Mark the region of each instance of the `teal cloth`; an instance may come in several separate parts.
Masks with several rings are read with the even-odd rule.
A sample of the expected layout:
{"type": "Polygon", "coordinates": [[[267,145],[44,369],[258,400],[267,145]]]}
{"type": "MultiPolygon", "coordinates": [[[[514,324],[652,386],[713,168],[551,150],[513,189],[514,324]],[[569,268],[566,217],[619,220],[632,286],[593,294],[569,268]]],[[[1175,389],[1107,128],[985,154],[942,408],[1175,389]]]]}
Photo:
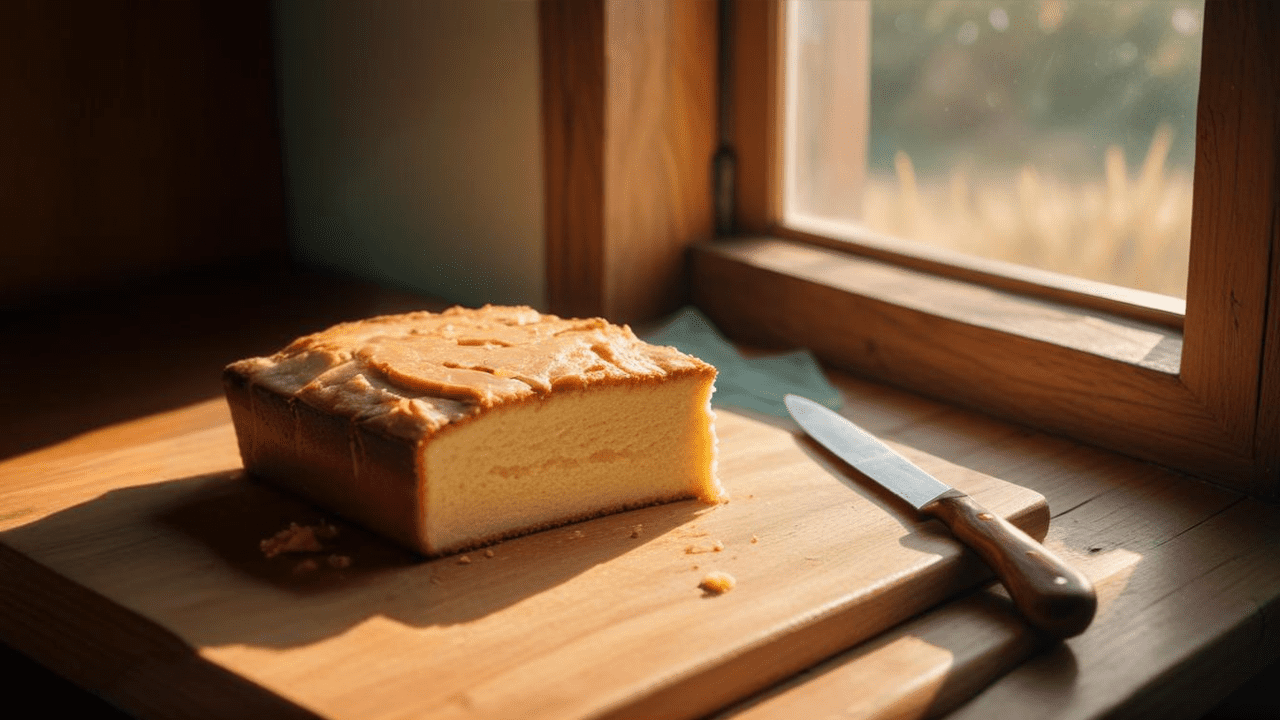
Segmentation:
{"type": "Polygon", "coordinates": [[[842,395],[825,377],[818,363],[811,353],[804,349],[778,354],[749,358],[743,356],[723,336],[710,320],[693,307],[687,307],[677,312],[654,331],[645,335],[644,339],[652,344],[673,346],[716,367],[718,371],[712,405],[738,407],[786,418],[790,416],[783,403],[784,396],[789,393],[803,396],[830,408],[839,409],[843,403],[842,395]]]}

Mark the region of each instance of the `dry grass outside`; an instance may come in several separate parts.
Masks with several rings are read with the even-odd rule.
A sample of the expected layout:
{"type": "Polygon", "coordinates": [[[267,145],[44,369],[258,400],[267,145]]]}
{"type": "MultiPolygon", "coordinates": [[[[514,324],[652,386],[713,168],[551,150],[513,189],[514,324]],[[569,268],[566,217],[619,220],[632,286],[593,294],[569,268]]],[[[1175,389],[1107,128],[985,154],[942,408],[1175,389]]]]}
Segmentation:
{"type": "Polygon", "coordinates": [[[1087,182],[1069,181],[1025,164],[1011,181],[974,178],[961,169],[953,169],[948,179],[917,181],[913,163],[906,153],[897,153],[895,175],[869,175],[863,188],[862,224],[877,233],[917,241],[981,257],[1002,260],[1088,279],[1185,298],[1190,234],[1192,180],[1190,171],[1165,167],[1173,131],[1162,125],[1157,131],[1139,171],[1131,177],[1123,151],[1116,145],[1106,149],[1104,179],[1087,182]]]}

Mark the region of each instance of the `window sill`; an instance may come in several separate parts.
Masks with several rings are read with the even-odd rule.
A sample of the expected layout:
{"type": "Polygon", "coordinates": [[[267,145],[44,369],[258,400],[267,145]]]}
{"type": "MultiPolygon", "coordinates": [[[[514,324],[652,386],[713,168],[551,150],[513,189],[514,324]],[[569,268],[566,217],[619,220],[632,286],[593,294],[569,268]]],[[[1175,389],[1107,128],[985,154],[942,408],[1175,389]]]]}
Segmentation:
{"type": "Polygon", "coordinates": [[[696,245],[692,252],[693,300],[734,339],[759,344],[810,348],[822,361],[868,378],[1241,488],[1238,478],[1253,471],[1248,455],[1209,408],[1204,407],[1180,377],[1183,334],[1165,325],[1134,320],[935,276],[824,247],[777,238],[741,238],[696,245]]]}
{"type": "MultiPolygon", "coordinates": [[[[705,260],[712,256],[784,274],[815,286],[823,286],[850,296],[858,296],[886,307],[900,307],[903,311],[936,316],[949,321],[1008,336],[1020,336],[1062,351],[1089,355],[1176,377],[1182,348],[1182,332],[1161,325],[1131,320],[1099,311],[1093,311],[946,278],[839,251],[777,239],[757,238],[718,243],[697,248],[705,260]]],[[[702,297],[717,293],[715,289],[702,293],[702,297]]],[[[698,287],[716,287],[699,282],[698,287]]]]}

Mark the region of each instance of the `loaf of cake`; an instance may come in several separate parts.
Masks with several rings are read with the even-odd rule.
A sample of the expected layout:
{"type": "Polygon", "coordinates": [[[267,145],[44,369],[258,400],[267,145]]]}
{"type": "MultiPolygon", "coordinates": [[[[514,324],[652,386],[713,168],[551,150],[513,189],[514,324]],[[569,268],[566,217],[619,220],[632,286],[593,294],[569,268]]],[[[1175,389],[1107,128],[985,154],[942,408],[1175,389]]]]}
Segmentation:
{"type": "Polygon", "coordinates": [[[488,307],[386,316],[342,324],[299,339],[272,356],[246,359],[228,365],[222,378],[245,468],[252,476],[294,492],[430,557],[485,545],[509,537],[627,509],[691,498],[714,504],[725,497],[715,474],[716,442],[710,400],[716,371],[711,365],[672,348],[646,344],[628,328],[597,319],[563,319],[524,307],[488,307]]]}

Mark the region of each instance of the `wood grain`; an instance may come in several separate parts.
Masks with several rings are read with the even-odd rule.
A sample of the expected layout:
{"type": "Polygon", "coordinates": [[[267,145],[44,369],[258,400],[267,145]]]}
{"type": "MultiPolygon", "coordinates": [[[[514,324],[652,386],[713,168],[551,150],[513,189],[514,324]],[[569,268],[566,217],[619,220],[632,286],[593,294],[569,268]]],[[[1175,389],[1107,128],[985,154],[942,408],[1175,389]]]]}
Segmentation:
{"type": "Polygon", "coordinates": [[[7,241],[0,243],[0,309],[29,304],[45,296],[112,286],[176,270],[266,254],[283,256],[286,250],[280,147],[275,111],[269,7],[186,1],[153,7],[130,4],[98,4],[74,9],[41,4],[5,4],[0,11],[0,119],[5,129],[0,138],[4,170],[0,180],[0,204],[7,241]]]}
{"type": "Polygon", "coordinates": [[[895,628],[858,647],[817,666],[716,716],[717,720],[781,720],[802,717],[814,720],[854,720],[879,717],[904,718],[938,717],[973,698],[980,691],[1044,647],[1044,637],[1031,630],[1006,599],[992,591],[982,589],[895,628]],[[907,673],[915,679],[909,684],[893,679],[907,673]]]}
{"type": "Polygon", "coordinates": [[[1143,458],[1264,497],[1280,494],[1280,412],[1273,411],[1277,391],[1274,319],[1280,311],[1273,260],[1280,251],[1280,175],[1276,143],[1280,133],[1280,71],[1273,51],[1277,9],[1270,5],[1224,0],[1205,5],[1205,42],[1197,120],[1197,155],[1193,205],[1191,271],[1182,337],[1176,304],[1152,302],[1140,294],[1104,292],[1085,283],[1042,283],[1034,273],[1009,273],[989,263],[957,261],[940,253],[903,252],[886,238],[860,238],[857,246],[812,227],[778,228],[781,181],[771,165],[780,128],[775,99],[780,55],[763,29],[778,19],[778,8],[752,7],[737,24],[737,43],[771,59],[740,64],[734,86],[774,88],[774,105],[756,104],[754,116],[737,118],[742,187],[755,201],[743,203],[740,225],[806,244],[828,247],[992,289],[997,296],[1030,295],[1171,330],[1141,362],[1116,356],[1129,342],[1120,331],[1112,348],[1082,350],[1075,337],[1060,343],[1053,335],[1053,313],[1015,328],[1000,311],[952,304],[961,297],[909,281],[899,288],[867,288],[867,262],[834,260],[824,271],[813,253],[810,266],[777,272],[782,264],[720,250],[695,250],[694,291],[698,304],[740,339],[814,348],[828,361],[873,377],[1143,458]],[[904,302],[901,297],[928,295],[930,302],[904,302]]]}
{"type": "MultiPolygon", "coordinates": [[[[315,522],[319,513],[305,504],[239,477],[235,445],[224,407],[212,402],[187,411],[206,415],[202,430],[121,448],[0,463],[0,541],[8,551],[6,569],[24,578],[5,587],[10,608],[44,607],[55,616],[33,627],[25,611],[6,615],[4,639],[54,667],[75,658],[75,678],[134,712],[183,704],[211,717],[223,711],[214,697],[220,677],[244,681],[323,717],[387,717],[422,714],[444,717],[697,717],[776,682],[982,580],[988,574],[953,538],[850,476],[838,463],[785,428],[726,412],[719,413],[721,476],[735,499],[719,508],[683,502],[624,514],[502,543],[487,554],[420,562],[392,544],[343,523],[330,551],[351,558],[350,568],[304,567],[299,557],[263,558],[257,543],[291,521],[315,522]],[[191,685],[173,667],[153,686],[156,641],[162,635],[191,648],[178,666],[194,666],[191,685]],[[738,587],[722,597],[705,597],[697,583],[712,568],[735,575],[738,587]],[[121,656],[93,651],[101,643],[126,642],[137,633],[135,664],[120,668],[121,656]],[[42,586],[50,571],[60,578],[46,592],[61,592],[66,581],[87,589],[60,603],[44,603],[42,586]],[[92,639],[84,653],[60,651],[68,632],[92,639]],[[94,629],[102,602],[116,618],[108,635],[94,629]],[[112,681],[123,670],[131,679],[125,692],[112,681]]],[[[1038,496],[905,448],[912,459],[1042,537],[1048,512],[1038,496]]],[[[249,692],[238,692],[241,713],[270,709],[249,692]]]]}
{"type": "MultiPolygon", "coordinates": [[[[1262,376],[1276,371],[1262,364],[1267,318],[1280,308],[1279,278],[1271,274],[1273,257],[1280,251],[1280,57],[1273,51],[1280,38],[1280,8],[1272,4],[1228,0],[1206,4],[1193,194],[1192,234],[1182,379],[1203,406],[1217,418],[1223,433],[1237,441],[1240,456],[1254,457],[1256,440],[1275,436],[1274,417],[1269,428],[1257,427],[1262,376]]],[[[1252,470],[1232,483],[1249,492],[1274,497],[1280,493],[1280,468],[1259,457],[1252,470]]]]}
{"type": "Polygon", "coordinates": [[[687,299],[686,249],[692,242],[709,239],[713,233],[712,157],[716,147],[716,64],[717,6],[712,0],[610,0],[606,6],[606,33],[609,49],[605,172],[606,182],[605,210],[607,241],[604,315],[624,323],[653,319],[676,309],[687,299]]]}
{"type": "MultiPolygon", "coordinates": [[[[1026,487],[1045,496],[1054,518],[1045,545],[1083,571],[1098,587],[1098,617],[1087,632],[1054,650],[1038,650],[1022,623],[989,591],[933,610],[843,654],[730,712],[753,718],[898,717],[1131,717],[1193,718],[1280,655],[1277,645],[1277,510],[1241,500],[1239,494],[1145,463],[832,370],[831,377],[846,395],[845,414],[879,436],[922,457],[1026,487]]],[[[25,382],[0,395],[0,455],[5,456],[0,503],[32,496],[55,468],[125,471],[139,448],[226,433],[224,402],[209,398],[225,358],[272,349],[297,334],[343,319],[431,305],[387,291],[303,275],[246,268],[219,276],[140,288],[136,296],[98,296],[81,308],[60,307],[4,325],[5,336],[31,352],[22,358],[25,382]],[[82,341],[92,346],[97,370],[115,380],[98,388],[71,351],[82,341]],[[202,325],[182,333],[182,318],[203,317],[202,325]],[[84,330],[78,340],[65,337],[64,326],[84,330]],[[130,371],[154,365],[154,374],[130,371]]],[[[272,694],[222,686],[227,676],[199,674],[213,665],[189,643],[139,628],[136,610],[81,613],[105,597],[77,582],[57,583],[58,573],[7,547],[0,555],[8,579],[0,588],[0,637],[85,685],[99,686],[104,665],[119,668],[108,681],[113,692],[135,698],[145,716],[179,716],[219,705],[219,698],[192,692],[153,693],[155,684],[202,677],[223,688],[229,704],[262,707],[272,694]],[[114,649],[128,638],[137,652],[114,649]]],[[[293,593],[273,574],[249,575],[191,534],[186,552],[212,561],[195,567],[233,575],[309,612],[324,604],[347,610],[352,605],[321,584],[312,595],[293,593]]],[[[82,515],[66,515],[60,527],[90,540],[66,548],[89,558],[123,523],[78,523],[82,515]]],[[[21,668],[8,668],[10,702],[49,702],[48,690],[21,668]]],[[[208,635],[235,628],[237,601],[209,607],[208,635]]],[[[402,625],[382,616],[367,620],[362,643],[372,644],[402,625]]],[[[216,478],[208,478],[199,517],[220,516],[216,478]]],[[[90,483],[57,502],[103,508],[90,483]]],[[[398,595],[379,595],[370,601],[412,610],[419,586],[398,595]]],[[[236,520],[272,532],[282,517],[249,514],[236,520]]],[[[150,522],[150,535],[126,549],[145,548],[174,526],[150,522]]],[[[175,611],[201,612],[199,603],[152,595],[175,611]]],[[[293,702],[267,710],[269,716],[288,716],[300,708],[293,702]]],[[[348,673],[363,675],[368,661],[343,664],[348,673]]],[[[538,652],[518,643],[509,652],[537,658],[538,652]]],[[[32,524],[29,517],[5,517],[6,527],[32,524]]],[[[170,496],[177,508],[192,505],[180,491],[170,496]]],[[[441,569],[458,572],[485,568],[477,563],[441,569]]],[[[114,566],[105,566],[97,577],[111,584],[114,566]]],[[[371,691],[372,716],[385,710],[371,691]]],[[[129,502],[120,502],[118,512],[142,512],[129,502]]],[[[576,633],[574,619],[552,627],[576,633]]],[[[805,572],[829,572],[827,559],[805,572]]],[[[743,586],[708,604],[736,597],[743,586]]],[[[388,658],[370,671],[387,673],[388,658]]],[[[244,553],[247,548],[223,546],[223,552],[244,553]]],[[[299,676],[314,669],[301,662],[299,676]]],[[[696,583],[698,572],[681,574],[696,583]]]]}
{"type": "MultiPolygon", "coordinates": [[[[313,719],[315,715],[245,679],[204,661],[180,638],[158,626],[139,622],[135,614],[0,543],[0,569],[11,589],[0,595],[0,608],[6,616],[25,618],[25,623],[7,626],[4,636],[7,644],[23,649],[78,685],[90,688],[110,687],[104,694],[133,712],[128,717],[242,717],[247,708],[255,708],[263,717],[313,719]],[[184,688],[179,692],[155,692],[156,685],[184,688]],[[84,614],[91,607],[93,616],[84,614]],[[83,642],[91,636],[95,642],[83,642]]],[[[77,712],[98,718],[97,708],[75,707],[77,712]]],[[[20,689],[42,691],[40,685],[20,689]]]]}
{"type": "Polygon", "coordinates": [[[605,127],[607,102],[604,30],[604,4],[599,0],[540,0],[538,10],[545,202],[547,300],[551,311],[568,317],[599,315],[602,311],[605,294],[604,258],[606,249],[605,218],[605,127]]]}
{"type": "Polygon", "coordinates": [[[1277,539],[1275,509],[1241,500],[1239,493],[1188,479],[1151,464],[1133,461],[1059,438],[1018,432],[990,442],[973,442],[966,430],[976,418],[972,414],[956,412],[955,416],[916,423],[892,434],[893,438],[947,458],[952,461],[1044,492],[1055,517],[1045,545],[1085,573],[1098,589],[1100,604],[1097,619],[1087,632],[1009,674],[954,715],[978,718],[993,712],[1021,717],[1197,717],[1280,654],[1266,620],[1271,616],[1278,560],[1271,548],[1277,539]]]}
{"type": "Polygon", "coordinates": [[[196,414],[169,413],[164,427],[140,420],[222,395],[220,373],[227,364],[241,358],[272,353],[297,337],[338,323],[383,314],[445,308],[441,300],[329,275],[268,264],[254,263],[174,274],[167,278],[135,283],[126,290],[96,293],[86,302],[56,304],[0,317],[0,335],[23,353],[0,354],[0,372],[12,375],[39,369],[44,381],[11,384],[0,396],[0,458],[57,456],[67,442],[80,449],[116,448],[138,436],[169,437],[204,421],[196,414]]]}
{"type": "Polygon", "coordinates": [[[1061,274],[1003,261],[985,258],[919,242],[880,235],[846,223],[824,220],[811,216],[794,219],[786,225],[776,226],[771,234],[777,236],[889,263],[950,279],[968,282],[978,287],[1000,290],[1024,296],[1101,312],[1180,331],[1183,327],[1186,303],[1183,299],[1061,274]]]}
{"type": "Polygon", "coordinates": [[[648,320],[677,308],[686,296],[685,250],[692,241],[710,238],[713,226],[711,160],[715,148],[716,4],[708,0],[692,2],[620,0],[542,1],[539,6],[542,71],[546,199],[548,295],[551,311],[565,316],[602,315],[621,323],[648,320]]]}
{"type": "Polygon", "coordinates": [[[784,347],[806,346],[828,362],[880,380],[1195,473],[1230,485],[1254,471],[1250,454],[1242,456],[1237,442],[1174,374],[1178,344],[1163,328],[1134,325],[1085,312],[1073,313],[1011,296],[840,254],[833,251],[774,240],[748,239],[698,247],[695,251],[695,301],[732,337],[784,347]]]}
{"type": "Polygon", "coordinates": [[[738,169],[735,187],[735,226],[738,232],[754,234],[769,232],[781,218],[780,189],[781,185],[782,111],[781,33],[783,28],[780,2],[735,2],[733,16],[733,65],[735,72],[732,79],[733,125],[732,139],[738,169]]]}
{"type": "MultiPolygon", "coordinates": [[[[1274,507],[1239,499],[1241,495],[1060,438],[1031,433],[958,410],[922,415],[905,405],[903,422],[886,437],[1044,492],[1055,515],[1045,544],[1084,572],[1097,585],[1100,603],[1097,619],[1087,632],[1057,647],[1045,647],[1006,675],[976,671],[970,653],[981,655],[1001,639],[1022,657],[1036,650],[1018,639],[1018,628],[999,624],[997,618],[954,603],[946,608],[955,640],[941,640],[927,623],[935,613],[901,627],[725,714],[727,718],[868,718],[861,704],[890,662],[918,663],[919,691],[898,697],[898,717],[1006,717],[1057,718],[1126,717],[1198,718],[1224,696],[1280,654],[1272,626],[1280,561],[1272,548],[1279,538],[1274,507]],[[985,677],[992,686],[956,701],[951,686],[985,677]],[[932,646],[906,656],[900,650],[921,640],[932,646]]],[[[872,391],[883,412],[915,399],[843,377],[839,384],[853,398],[872,391]]],[[[1271,701],[1259,713],[1275,710],[1271,701]]]]}
{"type": "Polygon", "coordinates": [[[966,496],[941,497],[922,508],[923,513],[941,519],[957,538],[976,551],[994,571],[1023,617],[1037,629],[1058,638],[1072,637],[1084,632],[1095,616],[1097,601],[1094,589],[1088,579],[1054,554],[999,517],[991,513],[966,496]]]}
{"type": "MultiPolygon", "coordinates": [[[[1092,631],[1068,643],[1063,650],[1034,660],[1003,678],[954,715],[959,718],[989,717],[994,708],[1027,718],[1144,717],[1199,717],[1223,697],[1273,660],[1279,651],[1274,630],[1267,627],[1277,611],[1273,600],[1259,602],[1250,598],[1272,598],[1280,585],[1280,570],[1275,559],[1274,511],[1252,500],[1231,505],[1161,543],[1151,544],[1145,532],[1126,541],[1107,532],[1098,555],[1123,547],[1133,548],[1129,567],[1101,568],[1083,556],[1078,561],[1110,598],[1092,631]],[[1144,658],[1142,669],[1132,666],[1135,658],[1144,658]]],[[[1136,505],[1130,512],[1141,515],[1136,505]]]]}

